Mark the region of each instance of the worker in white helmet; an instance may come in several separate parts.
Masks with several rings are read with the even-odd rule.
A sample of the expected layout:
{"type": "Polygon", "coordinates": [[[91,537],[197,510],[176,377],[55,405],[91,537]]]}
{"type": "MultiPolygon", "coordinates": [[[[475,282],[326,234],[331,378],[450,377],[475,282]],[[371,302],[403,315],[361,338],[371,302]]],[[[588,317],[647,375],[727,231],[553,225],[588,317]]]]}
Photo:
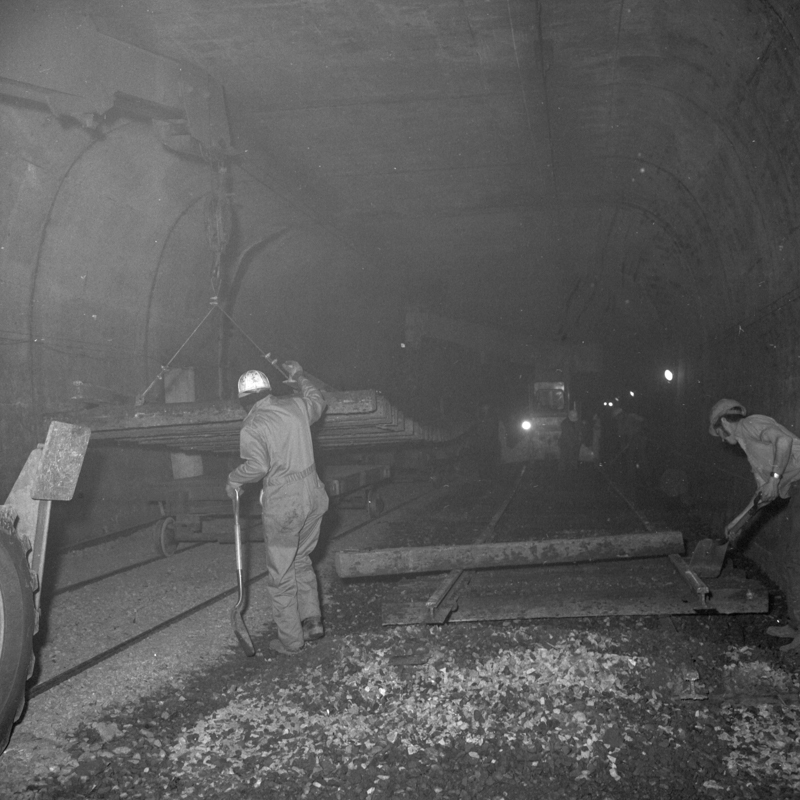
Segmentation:
{"type": "Polygon", "coordinates": [[[316,471],[310,426],[322,416],[326,403],[320,391],[306,378],[298,362],[290,361],[282,365],[287,375],[301,389],[301,395],[274,396],[267,375],[257,370],[246,371],[239,379],[238,390],[240,401],[248,411],[240,433],[240,455],[244,462],[229,474],[226,491],[231,498],[243,484],[262,482],[262,515],[267,558],[267,582],[278,638],[270,641],[270,649],[289,656],[303,649],[305,642],[319,639],[324,635],[317,580],[310,556],[317,545],[322,518],[329,505],[328,497],[316,471]]]}
{"type": "MultiPolygon", "coordinates": [[[[787,498],[794,494],[800,479],[800,439],[788,429],[769,416],[754,414],[748,415],[744,406],[737,401],[725,398],[718,401],[711,409],[709,423],[709,433],[729,444],[740,446],[748,458],[760,495],[759,506],[764,506],[779,498],[787,498]]],[[[767,634],[794,639],[791,643],[784,646],[781,650],[800,649],[800,634],[795,626],[768,627],[767,634]]],[[[800,597],[788,597],[791,617],[800,618],[800,597]]],[[[800,510],[792,508],[789,512],[793,531],[800,530],[800,510]]],[[[732,527],[751,509],[749,505],[728,527],[732,527]]]]}

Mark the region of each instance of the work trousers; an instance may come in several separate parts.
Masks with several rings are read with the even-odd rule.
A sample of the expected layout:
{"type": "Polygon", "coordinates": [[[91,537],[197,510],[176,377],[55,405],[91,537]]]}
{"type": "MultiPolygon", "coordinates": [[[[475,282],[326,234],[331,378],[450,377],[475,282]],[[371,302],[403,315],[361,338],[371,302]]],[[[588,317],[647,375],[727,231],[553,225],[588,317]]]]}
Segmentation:
{"type": "Polygon", "coordinates": [[[262,496],[262,517],[266,547],[267,585],[280,641],[288,649],[298,649],[303,646],[302,620],[321,616],[318,584],[310,557],[318,542],[322,518],[330,502],[316,472],[302,479],[276,487],[266,487],[262,496]]]}

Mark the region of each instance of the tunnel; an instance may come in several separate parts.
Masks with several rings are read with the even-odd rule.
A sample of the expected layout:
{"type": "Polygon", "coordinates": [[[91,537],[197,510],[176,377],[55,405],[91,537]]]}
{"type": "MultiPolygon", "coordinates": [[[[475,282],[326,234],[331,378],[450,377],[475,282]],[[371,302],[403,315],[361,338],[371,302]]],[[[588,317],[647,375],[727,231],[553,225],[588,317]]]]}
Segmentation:
{"type": "MultiPolygon", "coordinates": [[[[0,350],[4,379],[0,392],[0,487],[10,506],[31,453],[40,453],[53,423],[89,428],[69,497],[53,494],[47,562],[39,545],[39,640],[55,634],[59,559],[65,564],[154,539],[161,566],[180,585],[171,556],[201,543],[203,502],[223,504],[226,476],[240,463],[237,379],[248,370],[260,370],[287,397],[284,362],[296,362],[328,403],[327,417],[313,429],[318,466],[332,503],[354,490],[369,524],[379,524],[386,505],[407,503],[412,484],[454,495],[431,519],[456,513],[488,523],[508,492],[518,491],[508,513],[558,518],[555,530],[608,532],[618,514],[634,514],[615,533],[681,531],[691,542],[723,536],[726,524],[749,509],[759,478],[737,442],[709,435],[709,413],[721,397],[798,432],[798,256],[800,14],[790,0],[478,0],[287,2],[260,0],[9,0],[0,6],[0,350]],[[559,462],[561,424],[572,412],[580,424],[578,479],[559,462]],[[640,427],[620,441],[621,419],[640,427]]],[[[800,624],[800,546],[791,485],[766,509],[736,549],[737,564],[780,599],[782,622],[800,624]]],[[[422,525],[415,546],[456,545],[422,525]]],[[[363,547],[412,545],[385,530],[363,547]]]]}

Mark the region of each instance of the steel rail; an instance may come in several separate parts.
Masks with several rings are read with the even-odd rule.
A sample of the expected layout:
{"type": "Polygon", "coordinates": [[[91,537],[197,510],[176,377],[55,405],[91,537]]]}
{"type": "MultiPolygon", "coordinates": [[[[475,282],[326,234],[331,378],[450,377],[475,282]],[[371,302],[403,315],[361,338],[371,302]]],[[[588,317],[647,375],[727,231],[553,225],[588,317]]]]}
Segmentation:
{"type": "MultiPolygon", "coordinates": [[[[72,584],[56,589],[49,593],[49,596],[54,597],[84,588],[107,579],[159,561],[163,561],[166,557],[162,555],[153,557],[144,561],[134,563],[100,575],[72,584]]],[[[212,541],[192,543],[176,551],[170,558],[184,553],[197,547],[204,546],[212,541]]]]}
{"type": "MultiPolygon", "coordinates": [[[[219,593],[165,620],[158,624],[95,655],[28,689],[27,698],[32,699],[49,691],[137,644],[238,592],[238,585],[219,593]]],[[[424,492],[385,511],[381,516],[386,516],[441,489],[435,488],[424,492]]],[[[339,539],[376,521],[375,519],[370,519],[344,531],[331,539],[339,539]]],[[[250,577],[247,581],[248,586],[266,577],[267,570],[250,577]]],[[[156,558],[138,565],[148,564],[161,559],[156,558]]],[[[127,567],[122,570],[128,571],[127,567]]]]}
{"type": "MultiPolygon", "coordinates": [[[[153,557],[144,561],[137,562],[91,578],[53,590],[49,594],[50,598],[81,589],[107,579],[165,559],[165,555],[153,557]]],[[[197,547],[213,543],[213,539],[208,541],[187,543],[169,558],[180,555],[197,547]]],[[[375,520],[369,520],[337,535],[334,539],[356,530],[375,520]]],[[[385,512],[390,513],[405,504],[414,501],[410,500],[385,512]]],[[[393,483],[401,483],[406,484],[417,483],[421,481],[393,481],[393,483]]],[[[431,492],[425,492],[419,496],[425,496],[431,492]]]]}

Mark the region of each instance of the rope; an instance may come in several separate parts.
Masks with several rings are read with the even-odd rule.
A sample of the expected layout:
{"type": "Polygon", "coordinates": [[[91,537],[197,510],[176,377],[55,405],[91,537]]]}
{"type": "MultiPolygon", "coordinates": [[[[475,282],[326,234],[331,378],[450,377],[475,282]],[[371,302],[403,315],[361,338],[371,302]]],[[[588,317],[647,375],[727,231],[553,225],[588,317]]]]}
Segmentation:
{"type": "Polygon", "coordinates": [[[216,304],[218,309],[232,324],[241,334],[246,340],[250,342],[260,355],[269,360],[271,353],[264,353],[256,343],[236,322],[217,302],[217,298],[212,298],[212,303],[216,304]]]}
{"type": "MultiPolygon", "coordinates": [[[[250,342],[259,353],[263,357],[282,375],[288,380],[291,380],[290,376],[277,364],[277,359],[271,359],[271,353],[264,353],[255,342],[221,306],[217,306],[220,312],[224,315],[246,340],[250,342]]],[[[213,297],[212,302],[217,300],[213,297]]]]}

